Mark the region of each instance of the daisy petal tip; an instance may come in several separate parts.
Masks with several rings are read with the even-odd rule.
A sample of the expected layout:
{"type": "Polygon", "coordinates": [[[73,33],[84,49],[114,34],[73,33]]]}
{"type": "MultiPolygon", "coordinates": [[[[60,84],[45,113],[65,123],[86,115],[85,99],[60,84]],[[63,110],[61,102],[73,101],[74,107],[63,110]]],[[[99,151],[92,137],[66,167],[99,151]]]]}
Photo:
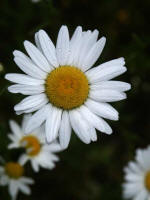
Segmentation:
{"type": "Polygon", "coordinates": [[[39,35],[44,34],[45,34],[45,31],[42,29],[41,28],[38,32],[39,35]]]}
{"type": "Polygon", "coordinates": [[[60,147],[62,150],[66,150],[67,149],[69,144],[64,144],[60,143],[60,147]]]}
{"type": "Polygon", "coordinates": [[[20,111],[19,104],[18,104],[14,106],[14,110],[16,111],[20,111]]]}
{"type": "Polygon", "coordinates": [[[63,25],[62,24],[61,29],[68,29],[67,26],[68,25],[63,25]]]}
{"type": "Polygon", "coordinates": [[[104,36],[102,36],[101,40],[104,42],[106,42],[106,37],[104,36]]]}
{"type": "Polygon", "coordinates": [[[122,100],[126,99],[127,97],[126,93],[122,93],[122,100]]]}
{"type": "Polygon", "coordinates": [[[104,37],[102,37],[99,39],[99,43],[104,46],[105,46],[106,41],[106,37],[102,36],[104,37]]]}
{"type": "Polygon", "coordinates": [[[112,129],[104,132],[107,134],[110,135],[113,133],[112,129]]]}
{"type": "Polygon", "coordinates": [[[23,43],[24,45],[28,43],[28,40],[25,40],[23,43]]]}
{"type": "Polygon", "coordinates": [[[119,119],[119,113],[117,113],[114,119],[114,121],[118,121],[119,119]]]}
{"type": "Polygon", "coordinates": [[[18,50],[15,50],[11,53],[15,56],[17,56],[18,50]]]}
{"type": "Polygon", "coordinates": [[[9,80],[9,74],[7,74],[3,77],[7,80],[9,80]]]}
{"type": "Polygon", "coordinates": [[[128,90],[132,89],[131,88],[131,84],[128,83],[127,91],[128,90]]]}
{"type": "Polygon", "coordinates": [[[27,40],[26,39],[23,43],[26,49],[26,46],[27,48],[29,44],[30,46],[30,42],[27,40]]]}

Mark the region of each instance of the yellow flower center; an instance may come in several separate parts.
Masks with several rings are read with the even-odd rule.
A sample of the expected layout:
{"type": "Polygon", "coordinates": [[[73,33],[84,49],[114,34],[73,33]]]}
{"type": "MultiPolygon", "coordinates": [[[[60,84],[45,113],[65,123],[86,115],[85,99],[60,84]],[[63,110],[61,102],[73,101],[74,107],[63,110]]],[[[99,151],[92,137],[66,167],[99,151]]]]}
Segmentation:
{"type": "Polygon", "coordinates": [[[150,192],[150,171],[148,171],[145,177],[145,185],[148,191],[149,190],[150,192]]]}
{"type": "Polygon", "coordinates": [[[89,84],[87,79],[84,73],[79,69],[75,67],[69,66],[61,66],[61,67],[54,69],[48,76],[46,80],[46,86],[45,84],[46,89],[46,93],[50,101],[54,106],[67,110],[75,108],[80,106],[84,103],[88,96],[89,88],[89,84]]]}
{"type": "Polygon", "coordinates": [[[12,178],[17,179],[22,176],[23,176],[24,172],[24,168],[18,163],[14,162],[9,162],[5,164],[5,171],[8,176],[12,178]]]}
{"type": "Polygon", "coordinates": [[[40,151],[41,150],[41,146],[39,141],[36,137],[32,135],[28,135],[28,136],[23,137],[20,142],[22,143],[20,144],[23,144],[27,150],[28,155],[33,156],[37,155],[40,151]]]}

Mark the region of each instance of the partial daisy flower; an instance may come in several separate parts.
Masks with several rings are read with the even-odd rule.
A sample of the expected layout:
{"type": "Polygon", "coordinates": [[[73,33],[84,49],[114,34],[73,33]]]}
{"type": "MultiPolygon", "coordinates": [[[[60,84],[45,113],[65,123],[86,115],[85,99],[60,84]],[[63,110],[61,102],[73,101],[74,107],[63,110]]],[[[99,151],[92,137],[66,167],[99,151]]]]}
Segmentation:
{"type": "Polygon", "coordinates": [[[98,40],[98,31],[82,31],[82,27],[78,26],[70,40],[67,26],[62,26],[58,34],[56,49],[50,38],[44,30],[41,30],[35,34],[35,40],[36,46],[27,40],[24,43],[25,48],[30,58],[20,51],[14,50],[14,60],[20,69],[26,73],[27,75],[11,73],[6,75],[5,78],[17,84],[11,86],[7,89],[13,93],[20,93],[28,96],[18,104],[14,108],[17,114],[28,113],[35,112],[27,124],[25,132],[29,134],[33,130],[38,127],[44,122],[45,126],[47,143],[50,143],[58,137],[61,145],[63,148],[67,148],[70,140],[71,132],[72,127],[79,138],[86,144],[97,140],[97,136],[95,128],[103,133],[110,134],[112,133],[112,129],[103,118],[114,120],[118,120],[118,113],[111,105],[105,102],[113,102],[122,100],[126,98],[126,94],[124,92],[130,89],[130,84],[118,81],[109,81],[119,75],[123,74],[126,70],[124,58],[115,59],[90,69],[95,63],[100,55],[104,47],[106,39],[103,37],[98,40]]]}
{"type": "Polygon", "coordinates": [[[9,193],[12,198],[12,200],[15,200],[17,197],[19,191],[27,195],[30,195],[31,193],[31,191],[28,185],[30,185],[34,183],[33,179],[25,177],[24,174],[24,167],[18,162],[7,162],[2,166],[0,166],[0,185],[3,186],[9,185],[8,186],[9,193]]]}
{"type": "Polygon", "coordinates": [[[123,194],[124,198],[128,199],[139,200],[149,200],[150,198],[150,146],[149,146],[145,149],[138,149],[136,152],[135,161],[133,161],[129,162],[127,168],[126,166],[124,170],[125,174],[125,182],[123,185],[123,194]]]}
{"type": "Polygon", "coordinates": [[[20,156],[19,161],[23,166],[29,160],[34,171],[38,172],[40,167],[48,169],[53,169],[55,166],[55,162],[59,160],[58,156],[53,153],[55,153],[61,151],[61,149],[60,145],[56,142],[54,142],[50,144],[45,144],[44,130],[42,126],[36,129],[31,133],[27,135],[24,134],[24,129],[27,123],[31,116],[29,115],[25,115],[22,122],[22,126],[20,127],[15,121],[11,120],[10,123],[10,127],[12,132],[7,136],[10,138],[11,142],[8,146],[9,149],[16,148],[25,148],[25,153],[20,156]]]}

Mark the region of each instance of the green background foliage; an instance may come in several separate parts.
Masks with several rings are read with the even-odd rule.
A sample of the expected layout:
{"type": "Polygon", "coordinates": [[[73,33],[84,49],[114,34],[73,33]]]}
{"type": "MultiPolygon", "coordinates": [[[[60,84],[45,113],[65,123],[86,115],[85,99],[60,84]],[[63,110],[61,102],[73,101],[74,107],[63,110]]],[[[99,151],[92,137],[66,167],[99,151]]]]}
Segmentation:
{"type": "MultiPolygon", "coordinates": [[[[143,148],[150,144],[150,108],[149,110],[150,95],[150,15],[149,15],[150,1],[146,0],[141,1],[135,0],[128,0],[124,1],[118,0],[62,0],[58,1],[46,0],[42,0],[38,3],[33,3],[29,0],[0,0],[0,62],[3,63],[4,69],[0,74],[0,155],[4,157],[7,161],[17,159],[20,152],[19,150],[7,151],[6,145],[8,144],[7,133],[9,132],[8,119],[14,119],[21,123],[22,116],[16,116],[13,107],[24,97],[21,95],[12,94],[7,91],[8,81],[4,80],[5,73],[12,72],[21,72],[13,61],[12,51],[16,49],[24,51],[23,44],[23,40],[29,40],[33,42],[34,37],[34,33],[40,29],[46,30],[54,42],[56,42],[58,30],[62,24],[67,24],[71,35],[78,24],[82,26],[84,30],[91,29],[91,30],[98,29],[100,32],[100,36],[106,36],[107,42],[103,52],[97,63],[101,63],[119,57],[125,57],[128,72],[116,79],[132,83],[132,90],[128,92],[128,99],[124,101],[113,104],[120,114],[120,120],[117,122],[109,122],[114,131],[111,137],[98,132],[98,141],[89,145],[83,144],[73,133],[69,148],[60,154],[60,161],[52,171],[46,170],[41,170],[38,174],[33,173],[30,164],[27,164],[26,175],[31,176],[35,179],[36,183],[32,188],[32,195],[28,197],[19,193],[18,200],[56,200],[60,199],[71,200],[118,200],[123,199],[122,194],[121,185],[123,181],[123,168],[129,160],[133,159],[136,148],[143,148]]],[[[0,187],[0,200],[10,200],[6,187],[0,187]]]]}

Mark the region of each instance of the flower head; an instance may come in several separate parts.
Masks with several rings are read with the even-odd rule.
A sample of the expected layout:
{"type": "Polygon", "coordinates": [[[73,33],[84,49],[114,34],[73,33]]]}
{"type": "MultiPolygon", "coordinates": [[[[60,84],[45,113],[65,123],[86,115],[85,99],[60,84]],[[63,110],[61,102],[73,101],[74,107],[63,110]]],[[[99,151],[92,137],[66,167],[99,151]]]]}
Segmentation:
{"type": "Polygon", "coordinates": [[[27,124],[25,132],[30,133],[44,122],[45,126],[47,141],[50,143],[58,137],[61,145],[63,148],[67,148],[70,140],[71,132],[72,127],[79,138],[84,142],[88,144],[92,141],[97,141],[96,129],[107,134],[112,134],[112,129],[103,118],[114,120],[118,120],[118,112],[110,105],[106,102],[112,102],[122,100],[126,98],[126,94],[124,92],[130,89],[130,84],[118,81],[109,81],[119,75],[123,74],[126,70],[124,58],[115,59],[90,69],[95,63],[100,55],[104,47],[106,39],[103,37],[98,40],[98,31],[82,31],[82,27],[78,26],[70,40],[67,26],[62,26],[59,32],[57,40],[56,48],[51,40],[45,31],[41,30],[35,34],[35,40],[36,46],[28,41],[23,42],[29,57],[19,51],[14,51],[14,60],[18,66],[27,75],[21,74],[7,74],[5,78],[15,83],[7,89],[13,93],[20,93],[28,96],[13,108],[18,114],[35,112],[27,124]]]}
{"type": "Polygon", "coordinates": [[[28,185],[32,184],[34,183],[33,179],[25,177],[24,174],[24,167],[18,162],[7,162],[2,166],[0,166],[0,185],[4,186],[7,185],[8,185],[8,189],[11,196],[13,200],[15,200],[17,197],[19,191],[27,195],[30,195],[31,193],[31,191],[28,185]]]}
{"type": "Polygon", "coordinates": [[[24,135],[24,128],[26,125],[31,116],[29,114],[24,116],[21,128],[15,121],[11,120],[10,123],[10,127],[12,132],[7,136],[10,138],[11,142],[8,146],[8,148],[21,148],[21,147],[25,149],[25,153],[22,154],[19,160],[19,162],[23,165],[28,161],[30,161],[33,169],[37,172],[38,170],[39,172],[39,167],[48,168],[46,169],[51,169],[55,167],[55,162],[59,160],[58,156],[57,156],[53,153],[55,153],[61,150],[61,149],[60,145],[56,142],[51,143],[53,144],[45,144],[44,130],[42,126],[38,128],[31,133],[27,135],[24,135]]]}
{"type": "Polygon", "coordinates": [[[136,152],[135,161],[133,161],[129,162],[127,168],[126,166],[124,170],[125,172],[125,182],[123,185],[123,194],[124,198],[128,199],[141,200],[146,200],[150,199],[150,155],[150,146],[149,146],[145,149],[138,149],[136,152]]]}

